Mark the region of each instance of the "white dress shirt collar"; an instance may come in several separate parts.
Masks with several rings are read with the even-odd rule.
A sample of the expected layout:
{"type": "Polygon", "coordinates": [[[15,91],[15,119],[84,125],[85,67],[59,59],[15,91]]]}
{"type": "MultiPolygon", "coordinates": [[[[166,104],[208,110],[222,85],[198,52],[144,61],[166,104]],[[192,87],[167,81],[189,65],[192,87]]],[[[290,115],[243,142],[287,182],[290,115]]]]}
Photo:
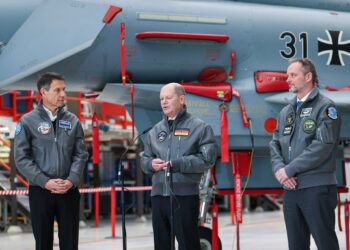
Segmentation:
{"type": "Polygon", "coordinates": [[[52,122],[56,120],[57,118],[57,113],[56,111],[56,115],[53,115],[51,111],[43,105],[44,110],[46,111],[49,117],[52,122]]]}

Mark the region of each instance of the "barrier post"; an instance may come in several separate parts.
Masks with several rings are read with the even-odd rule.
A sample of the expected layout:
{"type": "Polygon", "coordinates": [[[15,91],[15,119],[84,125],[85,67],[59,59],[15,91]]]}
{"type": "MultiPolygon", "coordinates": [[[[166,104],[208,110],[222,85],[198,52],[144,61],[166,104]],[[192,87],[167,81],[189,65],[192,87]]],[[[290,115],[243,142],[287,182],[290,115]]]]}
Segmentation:
{"type": "Polygon", "coordinates": [[[234,194],[230,194],[229,196],[230,202],[230,206],[231,222],[233,224],[235,224],[235,198],[234,194]]]}
{"type": "Polygon", "coordinates": [[[346,249],[349,250],[349,206],[348,201],[346,198],[344,206],[345,222],[345,229],[346,245],[346,249]]]}
{"type": "Polygon", "coordinates": [[[114,238],[115,238],[115,234],[116,214],[116,206],[115,208],[116,202],[116,189],[114,185],[112,185],[111,191],[111,195],[110,199],[111,205],[111,237],[114,238]]]}
{"type": "Polygon", "coordinates": [[[92,119],[92,150],[93,170],[93,181],[94,187],[98,187],[100,184],[99,170],[100,156],[100,149],[99,130],[99,123],[98,118],[96,112],[94,112],[92,119]]]}
{"type": "Polygon", "coordinates": [[[231,166],[233,171],[234,177],[234,193],[235,207],[236,229],[237,249],[238,250],[240,249],[240,235],[239,226],[242,222],[242,205],[243,207],[242,200],[242,193],[241,195],[242,186],[241,169],[239,163],[239,155],[235,152],[231,152],[231,166]]]}
{"type": "Polygon", "coordinates": [[[99,225],[99,192],[96,191],[94,194],[94,199],[95,203],[94,201],[95,209],[95,226],[98,227],[99,225]]]}
{"type": "Polygon", "coordinates": [[[219,250],[219,246],[218,225],[218,209],[217,204],[215,198],[213,199],[212,212],[212,250],[219,250]]]}

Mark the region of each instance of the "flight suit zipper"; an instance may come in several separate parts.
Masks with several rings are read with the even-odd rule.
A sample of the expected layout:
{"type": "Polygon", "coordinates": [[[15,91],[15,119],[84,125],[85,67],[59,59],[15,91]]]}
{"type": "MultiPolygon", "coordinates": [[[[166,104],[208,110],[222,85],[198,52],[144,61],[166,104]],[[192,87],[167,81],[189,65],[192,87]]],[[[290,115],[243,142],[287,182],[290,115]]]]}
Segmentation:
{"type": "Polygon", "coordinates": [[[291,161],[292,153],[292,141],[295,131],[298,131],[296,130],[300,128],[297,128],[297,125],[299,121],[297,120],[299,120],[298,116],[300,109],[299,107],[299,110],[295,110],[293,109],[295,113],[295,117],[293,127],[292,125],[292,129],[289,140],[288,153],[288,159],[289,163],[291,161]]]}
{"type": "Polygon", "coordinates": [[[177,160],[179,158],[180,152],[180,146],[181,136],[178,137],[178,141],[177,150],[178,148],[177,153],[177,160]]]}
{"type": "Polygon", "coordinates": [[[56,175],[57,177],[61,176],[59,174],[60,165],[59,154],[59,148],[57,140],[58,124],[58,115],[56,118],[55,126],[56,128],[54,130],[54,142],[56,146],[57,154],[57,162],[56,175]]]}
{"type": "Polygon", "coordinates": [[[291,159],[291,149],[292,151],[291,145],[289,145],[288,150],[288,156],[289,162],[291,159]]]}

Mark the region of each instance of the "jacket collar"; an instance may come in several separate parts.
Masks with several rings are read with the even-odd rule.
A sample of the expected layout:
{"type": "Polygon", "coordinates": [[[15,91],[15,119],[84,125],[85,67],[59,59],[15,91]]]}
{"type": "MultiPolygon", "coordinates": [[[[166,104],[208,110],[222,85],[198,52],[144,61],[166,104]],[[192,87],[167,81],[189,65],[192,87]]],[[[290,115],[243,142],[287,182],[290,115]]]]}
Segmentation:
{"type": "MultiPolygon", "coordinates": [[[[311,101],[315,99],[319,94],[319,89],[316,87],[314,87],[311,91],[308,97],[305,101],[306,103],[311,101]]],[[[287,101],[293,106],[294,107],[295,107],[297,102],[297,96],[295,96],[295,97],[287,101]]]]}
{"type": "MultiPolygon", "coordinates": [[[[183,108],[181,108],[178,112],[176,117],[174,121],[174,128],[175,126],[175,125],[185,117],[187,113],[187,106],[185,105],[184,104],[183,108]]],[[[163,114],[164,120],[167,124],[168,119],[169,118],[165,115],[164,116],[163,114]]]]}
{"type": "MultiPolygon", "coordinates": [[[[43,102],[41,99],[37,107],[37,110],[42,114],[43,114],[51,120],[48,115],[45,109],[44,110],[43,102]]],[[[64,111],[64,107],[59,107],[57,111],[57,116],[56,120],[59,118],[64,111]]]]}

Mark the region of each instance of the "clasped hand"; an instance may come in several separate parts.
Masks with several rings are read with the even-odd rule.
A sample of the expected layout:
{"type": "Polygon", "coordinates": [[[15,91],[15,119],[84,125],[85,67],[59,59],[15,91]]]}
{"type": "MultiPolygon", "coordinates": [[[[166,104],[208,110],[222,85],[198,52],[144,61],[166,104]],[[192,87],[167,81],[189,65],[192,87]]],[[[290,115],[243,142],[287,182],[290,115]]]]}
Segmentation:
{"type": "Polygon", "coordinates": [[[161,159],[157,158],[152,160],[152,166],[153,170],[157,172],[160,171],[167,171],[168,166],[169,162],[170,161],[165,161],[161,159]]]}
{"type": "Polygon", "coordinates": [[[297,178],[295,177],[288,177],[284,168],[282,168],[277,171],[276,170],[275,176],[278,181],[283,185],[289,189],[295,189],[297,185],[297,178]]]}
{"type": "Polygon", "coordinates": [[[50,179],[47,183],[46,181],[45,188],[50,191],[52,192],[50,193],[60,194],[64,194],[73,186],[72,182],[68,180],[58,179],[50,179]]]}

